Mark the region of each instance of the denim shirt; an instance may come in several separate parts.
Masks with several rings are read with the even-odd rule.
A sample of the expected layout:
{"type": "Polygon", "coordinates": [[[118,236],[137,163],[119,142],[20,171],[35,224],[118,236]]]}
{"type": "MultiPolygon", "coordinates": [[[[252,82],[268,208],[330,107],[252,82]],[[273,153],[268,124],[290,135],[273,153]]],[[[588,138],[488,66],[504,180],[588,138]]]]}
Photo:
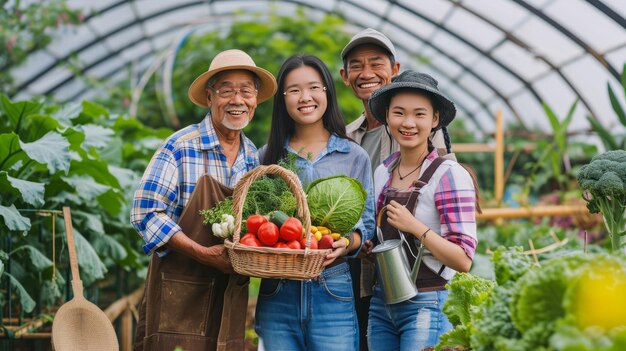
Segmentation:
{"type": "MultiPolygon", "coordinates": [[[[297,173],[304,189],[306,189],[307,185],[317,179],[331,176],[341,174],[354,178],[360,181],[367,193],[365,208],[363,215],[355,226],[352,231],[357,231],[361,233],[361,247],[365,240],[373,238],[375,231],[375,221],[373,187],[372,174],[370,160],[366,151],[356,143],[350,140],[339,137],[332,134],[328,141],[326,148],[321,151],[313,161],[299,155],[297,151],[291,148],[287,142],[284,147],[289,153],[293,153],[297,155],[296,165],[298,169],[297,173]]],[[[263,160],[266,149],[266,146],[262,146],[259,150],[259,159],[263,160]]],[[[361,248],[360,248],[348,257],[356,257],[361,248]]]]}

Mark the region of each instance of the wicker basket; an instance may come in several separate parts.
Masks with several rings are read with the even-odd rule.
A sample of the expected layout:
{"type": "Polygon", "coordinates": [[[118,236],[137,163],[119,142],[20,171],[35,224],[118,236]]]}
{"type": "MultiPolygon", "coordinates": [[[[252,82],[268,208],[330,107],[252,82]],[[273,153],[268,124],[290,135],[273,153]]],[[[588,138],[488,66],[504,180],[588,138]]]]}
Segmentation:
{"type": "Polygon", "coordinates": [[[310,216],[305,195],[296,174],[278,165],[269,165],[258,167],[244,175],[235,188],[233,194],[233,210],[235,214],[235,226],[233,241],[226,239],[224,243],[229,252],[229,256],[234,269],[238,273],[244,275],[265,278],[279,278],[303,280],[317,277],[323,269],[322,265],[326,254],[330,253],[331,249],[321,250],[310,250],[311,235],[310,230],[310,216]],[[250,246],[239,243],[240,238],[243,206],[247,192],[252,182],[258,178],[268,174],[277,175],[284,179],[295,197],[298,215],[303,219],[303,227],[307,233],[305,248],[300,250],[250,246]]]}

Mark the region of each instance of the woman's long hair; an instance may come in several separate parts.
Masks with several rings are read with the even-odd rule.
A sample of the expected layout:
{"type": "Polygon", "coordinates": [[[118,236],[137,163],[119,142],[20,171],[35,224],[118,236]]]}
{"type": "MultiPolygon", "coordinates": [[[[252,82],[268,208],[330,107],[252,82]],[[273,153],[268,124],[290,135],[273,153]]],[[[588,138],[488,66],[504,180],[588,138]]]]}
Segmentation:
{"type": "Polygon", "coordinates": [[[286,76],[295,69],[306,66],[310,67],[316,70],[322,78],[323,84],[326,88],[327,100],[327,108],[322,117],[324,127],[327,131],[340,137],[348,139],[345,130],[345,123],[342,116],[337,102],[336,91],[332,76],[327,66],[318,58],[312,55],[294,55],[285,61],[279,71],[277,78],[278,88],[274,98],[272,119],[270,132],[264,157],[261,161],[264,165],[274,164],[286,157],[287,153],[284,146],[294,133],[295,129],[295,123],[287,111],[284,92],[285,82],[286,76]]]}

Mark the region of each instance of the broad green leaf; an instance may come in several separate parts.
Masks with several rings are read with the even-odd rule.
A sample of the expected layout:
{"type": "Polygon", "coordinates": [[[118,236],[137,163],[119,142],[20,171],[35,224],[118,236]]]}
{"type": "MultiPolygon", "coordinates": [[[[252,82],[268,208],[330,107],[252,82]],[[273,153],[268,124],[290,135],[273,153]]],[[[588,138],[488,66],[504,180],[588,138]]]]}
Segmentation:
{"type": "Polygon", "coordinates": [[[25,256],[26,260],[23,262],[28,262],[37,272],[41,272],[48,268],[52,267],[52,261],[40,251],[32,245],[24,245],[19,247],[13,251],[12,255],[25,256]]]}
{"type": "Polygon", "coordinates": [[[59,128],[62,127],[56,119],[49,115],[35,114],[25,119],[24,123],[24,127],[20,133],[20,139],[25,142],[31,142],[37,140],[41,138],[47,133],[51,131],[55,131],[59,128]]]}
{"type": "Polygon", "coordinates": [[[588,120],[593,130],[598,133],[601,139],[605,146],[609,150],[617,150],[618,148],[617,142],[615,138],[612,133],[605,129],[595,118],[591,116],[587,116],[587,120],[588,120]]]}
{"type": "Polygon", "coordinates": [[[36,305],[36,304],[32,297],[28,293],[21,283],[14,277],[5,271],[4,275],[8,277],[12,286],[16,288],[16,292],[19,297],[20,304],[25,312],[29,313],[33,311],[36,305]]]}
{"type": "Polygon", "coordinates": [[[117,216],[125,202],[127,201],[123,194],[117,190],[111,188],[110,190],[99,196],[97,200],[99,205],[105,210],[112,216],[117,216]]]}
{"type": "Polygon", "coordinates": [[[41,207],[45,203],[44,198],[45,185],[42,183],[38,183],[20,179],[9,176],[7,172],[3,171],[0,171],[0,187],[3,187],[4,183],[8,185],[19,192],[25,202],[37,208],[41,207]]]}
{"type": "Polygon", "coordinates": [[[123,161],[123,149],[124,143],[122,139],[118,137],[114,137],[108,145],[98,151],[102,159],[109,163],[109,169],[115,165],[121,165],[123,161]]]}
{"type": "Polygon", "coordinates": [[[99,159],[84,158],[78,162],[78,160],[72,161],[71,168],[74,174],[85,177],[91,177],[95,183],[110,186],[117,189],[122,189],[117,178],[109,172],[109,167],[105,160],[99,159]]]}
{"type": "Polygon", "coordinates": [[[0,204],[0,216],[4,217],[4,222],[6,226],[9,230],[14,231],[28,231],[31,227],[30,219],[22,216],[13,204],[8,207],[2,206],[0,204]]]}
{"type": "Polygon", "coordinates": [[[79,103],[65,103],[60,109],[53,113],[53,117],[62,125],[65,127],[72,127],[72,120],[78,116],[82,110],[82,105],[79,103]]]}
{"type": "Polygon", "coordinates": [[[93,235],[91,242],[95,250],[103,257],[110,258],[116,262],[122,261],[128,254],[125,248],[113,237],[109,235],[105,234],[99,234],[97,235],[93,235]]]}
{"type": "Polygon", "coordinates": [[[90,124],[79,127],[81,128],[85,135],[85,139],[82,146],[85,150],[89,150],[92,147],[99,148],[104,147],[110,144],[111,140],[114,135],[114,131],[112,129],[106,128],[97,125],[90,124]]]}
{"type": "Polygon", "coordinates": [[[134,190],[134,189],[139,183],[140,177],[141,176],[129,169],[115,166],[109,165],[109,170],[118,180],[122,189],[130,189],[134,190]]]}
{"type": "Polygon", "coordinates": [[[10,127],[15,131],[19,132],[19,130],[24,122],[24,118],[29,115],[34,113],[40,110],[43,104],[32,101],[21,101],[13,103],[6,95],[0,93],[0,111],[3,113],[0,115],[5,115],[10,123],[10,127]]]}
{"type": "MultiPolygon", "coordinates": [[[[622,125],[626,127],[626,114],[621,104],[615,95],[610,85],[608,85],[608,91],[611,104],[619,120],[622,124],[622,125]]],[[[626,85],[625,88],[626,90],[626,85]]]]}
{"type": "Polygon", "coordinates": [[[83,142],[85,139],[85,135],[82,131],[72,127],[66,129],[63,133],[63,135],[71,145],[70,149],[76,151],[82,150],[82,146],[83,142]]]}
{"type": "Polygon", "coordinates": [[[99,257],[91,244],[78,230],[74,229],[73,232],[75,240],[76,250],[78,258],[78,262],[80,267],[81,280],[83,280],[85,286],[89,286],[95,281],[104,278],[105,273],[107,272],[107,268],[99,257]]]}
{"type": "Polygon", "coordinates": [[[59,299],[63,297],[58,283],[52,280],[45,280],[41,288],[40,295],[40,303],[45,307],[50,307],[56,305],[59,299]]]}
{"type": "Polygon", "coordinates": [[[96,182],[89,176],[78,176],[74,175],[69,177],[61,177],[63,181],[64,181],[75,189],[80,197],[86,200],[93,200],[107,191],[111,188],[109,186],[103,185],[96,182]]]}
{"type": "Polygon", "coordinates": [[[0,134],[0,170],[8,170],[19,161],[23,159],[27,159],[27,155],[21,152],[20,146],[20,142],[19,138],[16,133],[11,132],[11,133],[0,134]]]}
{"type": "Polygon", "coordinates": [[[0,278],[4,272],[4,263],[1,259],[0,262],[0,278]]]}
{"type": "Polygon", "coordinates": [[[38,140],[31,143],[24,143],[20,141],[20,146],[29,157],[47,166],[51,173],[62,171],[68,174],[70,164],[69,143],[64,137],[55,132],[50,132],[38,140]]]}
{"type": "Polygon", "coordinates": [[[82,101],[82,113],[92,118],[92,122],[98,120],[104,117],[109,117],[109,113],[107,109],[101,105],[87,100],[82,101]]]}
{"type": "Polygon", "coordinates": [[[73,217],[82,223],[82,227],[87,229],[91,232],[100,234],[104,233],[104,228],[101,217],[100,215],[86,212],[82,211],[73,211],[73,217]]]}

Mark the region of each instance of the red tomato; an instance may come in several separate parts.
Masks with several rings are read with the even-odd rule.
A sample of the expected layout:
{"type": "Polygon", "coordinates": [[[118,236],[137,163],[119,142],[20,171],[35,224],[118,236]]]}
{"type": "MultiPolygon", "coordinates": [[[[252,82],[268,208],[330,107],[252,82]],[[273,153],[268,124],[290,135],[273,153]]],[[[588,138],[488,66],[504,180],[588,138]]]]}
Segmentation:
{"type": "Polygon", "coordinates": [[[261,242],[260,242],[254,234],[248,233],[241,238],[240,239],[240,243],[244,245],[253,246],[262,246],[261,242]]]}
{"type": "MultiPolygon", "coordinates": [[[[310,249],[317,250],[318,248],[318,243],[316,238],[313,235],[311,236],[310,249]]],[[[302,249],[304,249],[306,246],[306,238],[301,238],[299,241],[302,249]]]]}
{"type": "Polygon", "coordinates": [[[256,214],[249,216],[246,220],[246,228],[247,228],[249,232],[256,235],[258,232],[259,227],[263,224],[268,222],[267,218],[263,216],[258,214],[256,214]]]}
{"type": "Polygon", "coordinates": [[[297,240],[293,240],[286,243],[287,247],[289,247],[291,249],[295,249],[297,250],[302,248],[300,242],[297,240]]]}
{"type": "Polygon", "coordinates": [[[302,236],[303,231],[302,230],[302,224],[300,220],[294,217],[290,217],[284,222],[280,228],[280,237],[287,242],[300,239],[302,236]]]}
{"type": "Polygon", "coordinates": [[[279,238],[279,229],[277,225],[271,222],[264,223],[258,228],[257,235],[260,241],[266,246],[270,246],[275,245],[279,238]]]}
{"type": "Polygon", "coordinates": [[[284,242],[280,241],[278,242],[274,245],[272,246],[275,248],[288,248],[288,247],[284,242]]]}

